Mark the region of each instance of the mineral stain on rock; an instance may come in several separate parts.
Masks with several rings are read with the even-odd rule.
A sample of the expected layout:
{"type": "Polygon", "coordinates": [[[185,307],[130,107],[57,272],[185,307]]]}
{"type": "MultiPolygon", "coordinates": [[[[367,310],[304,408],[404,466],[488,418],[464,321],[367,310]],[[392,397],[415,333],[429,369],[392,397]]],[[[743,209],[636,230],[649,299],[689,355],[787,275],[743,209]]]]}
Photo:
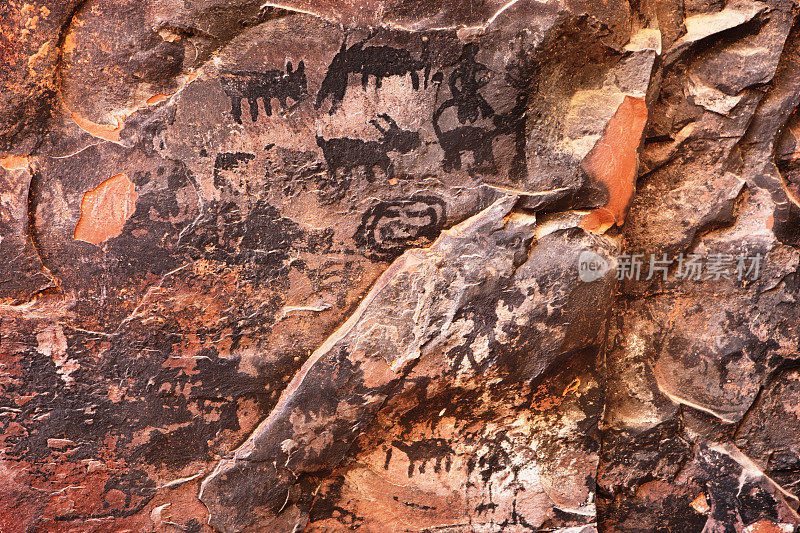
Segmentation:
{"type": "Polygon", "coordinates": [[[120,133],[124,126],[124,116],[113,116],[114,125],[98,124],[84,117],[78,113],[72,112],[71,116],[75,123],[84,131],[95,137],[108,141],[115,142],[120,142],[120,133]]]}
{"type": "Polygon", "coordinates": [[[28,165],[28,158],[24,156],[12,155],[0,158],[0,167],[1,167],[7,170],[18,170],[26,168],[28,165]]]}
{"type": "Polygon", "coordinates": [[[124,174],[118,174],[104,181],[94,189],[86,192],[81,203],[81,215],[74,232],[75,239],[97,245],[121,234],[125,223],[134,212],[138,196],[133,182],[124,174]]]}
{"type": "Polygon", "coordinates": [[[604,185],[607,189],[609,198],[606,204],[585,216],[580,226],[587,230],[602,233],[615,224],[622,225],[633,196],[637,174],[638,157],[637,152],[647,120],[648,113],[644,99],[639,97],[626,96],[608,124],[601,138],[582,162],[582,167],[593,180],[604,185]]]}

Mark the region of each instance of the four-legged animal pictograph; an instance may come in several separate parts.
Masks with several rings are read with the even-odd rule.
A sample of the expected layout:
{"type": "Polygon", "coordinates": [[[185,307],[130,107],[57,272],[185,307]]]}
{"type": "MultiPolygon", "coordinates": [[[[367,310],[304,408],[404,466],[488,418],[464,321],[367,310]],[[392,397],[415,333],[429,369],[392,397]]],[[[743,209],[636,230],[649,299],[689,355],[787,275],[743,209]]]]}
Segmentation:
{"type": "Polygon", "coordinates": [[[341,168],[343,177],[350,177],[356,168],[363,167],[368,181],[375,179],[374,167],[380,167],[389,179],[394,177],[394,165],[388,156],[388,152],[397,152],[403,154],[409,153],[421,145],[419,133],[401,129],[389,115],[381,114],[380,118],[384,120],[389,127],[385,128],[375,119],[370,121],[381,134],[381,138],[376,141],[365,141],[361,139],[344,137],[327,139],[316,135],[317,144],[322,148],[324,157],[328,165],[330,176],[335,177],[341,168]]]}
{"type": "Polygon", "coordinates": [[[242,100],[248,101],[251,118],[255,122],[259,116],[258,100],[262,99],[266,116],[272,116],[271,98],[277,99],[281,105],[282,110],[288,110],[288,98],[295,100],[295,106],[304,100],[307,96],[307,82],[304,62],[300,61],[297,70],[294,70],[291,62],[287,62],[285,72],[280,70],[269,70],[265,72],[249,71],[223,71],[220,78],[223,89],[231,101],[231,112],[234,120],[241,125],[242,107],[242,100]]]}
{"type": "MultiPolygon", "coordinates": [[[[525,100],[518,95],[516,106],[499,115],[481,93],[493,77],[492,69],[476,60],[479,50],[475,43],[467,43],[449,75],[450,98],[443,101],[434,112],[432,122],[434,133],[444,154],[442,165],[444,171],[461,170],[463,153],[471,153],[474,169],[496,173],[493,145],[496,138],[502,135],[514,135],[517,151],[524,150],[525,130],[525,100]],[[443,117],[449,109],[457,121],[455,128],[447,130],[442,128],[443,117]]],[[[417,59],[409,51],[386,45],[366,45],[374,34],[347,47],[345,37],[339,50],[334,56],[317,93],[314,107],[318,109],[326,99],[331,98],[330,115],[335,114],[345,97],[350,74],[361,74],[361,86],[365,89],[371,76],[376,79],[376,89],[380,88],[385,77],[410,75],[414,91],[420,88],[419,70],[424,70],[424,88],[428,86],[431,68],[427,40],[423,46],[422,58],[417,59]]],[[[392,152],[407,154],[422,145],[420,132],[402,130],[388,114],[379,114],[386,126],[374,119],[370,121],[382,134],[377,142],[347,137],[326,139],[317,134],[316,143],[322,150],[332,179],[339,173],[345,178],[351,177],[354,170],[362,166],[369,182],[375,179],[374,167],[378,167],[391,179],[394,175],[394,166],[388,154],[392,152]]],[[[262,100],[266,116],[272,116],[271,98],[277,99],[286,112],[289,97],[295,102],[291,109],[298,107],[308,95],[305,63],[301,60],[296,71],[288,61],[285,70],[251,71],[223,71],[220,76],[222,87],[231,101],[231,114],[237,123],[242,124],[242,100],[248,101],[251,118],[255,122],[259,115],[258,100],[262,100]]],[[[513,174],[520,175],[525,162],[515,155],[513,174]]],[[[441,70],[436,77],[442,78],[441,70]]]]}
{"type": "Polygon", "coordinates": [[[349,74],[360,74],[362,88],[366,90],[370,75],[376,79],[376,88],[381,88],[383,77],[410,75],[414,90],[419,90],[420,82],[418,71],[424,70],[424,87],[427,88],[431,66],[428,61],[426,47],[421,59],[414,58],[409,51],[385,45],[364,46],[371,36],[348,47],[345,38],[338,53],[334,56],[316,97],[315,108],[319,108],[326,99],[330,97],[332,101],[329,114],[334,114],[344,99],[347,90],[349,74]]]}

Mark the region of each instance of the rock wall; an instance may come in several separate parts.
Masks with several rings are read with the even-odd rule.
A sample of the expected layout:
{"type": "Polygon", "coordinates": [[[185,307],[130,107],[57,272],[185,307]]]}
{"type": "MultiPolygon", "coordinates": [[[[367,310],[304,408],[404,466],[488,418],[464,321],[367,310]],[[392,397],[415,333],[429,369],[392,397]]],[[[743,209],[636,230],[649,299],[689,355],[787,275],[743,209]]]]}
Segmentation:
{"type": "Polygon", "coordinates": [[[247,0],[9,0],[0,5],[0,372],[0,532],[35,532],[597,532],[791,533],[800,531],[800,306],[800,21],[796,4],[781,0],[510,0],[399,0],[254,2],[247,0]]]}

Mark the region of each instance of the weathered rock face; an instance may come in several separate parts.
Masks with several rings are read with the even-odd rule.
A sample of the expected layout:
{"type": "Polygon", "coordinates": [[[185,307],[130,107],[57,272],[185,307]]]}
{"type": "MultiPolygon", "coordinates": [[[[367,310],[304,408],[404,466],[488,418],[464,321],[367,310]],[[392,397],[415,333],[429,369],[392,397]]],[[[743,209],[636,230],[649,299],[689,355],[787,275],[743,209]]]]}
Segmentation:
{"type": "Polygon", "coordinates": [[[0,252],[0,531],[348,531],[379,532],[629,531],[800,532],[800,324],[800,118],[799,6],[777,0],[588,2],[574,0],[313,2],[44,0],[10,1],[0,7],[0,252]]]}

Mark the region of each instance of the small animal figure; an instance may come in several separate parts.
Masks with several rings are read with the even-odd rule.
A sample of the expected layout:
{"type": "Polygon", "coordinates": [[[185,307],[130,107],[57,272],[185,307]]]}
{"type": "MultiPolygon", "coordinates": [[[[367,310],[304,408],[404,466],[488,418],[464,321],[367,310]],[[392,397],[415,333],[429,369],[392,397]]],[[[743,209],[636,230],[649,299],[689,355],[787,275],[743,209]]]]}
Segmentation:
{"type": "Polygon", "coordinates": [[[462,166],[461,152],[472,152],[475,166],[494,169],[495,165],[493,150],[493,141],[500,132],[496,129],[488,130],[484,128],[469,125],[459,126],[452,130],[442,131],[439,120],[445,108],[441,108],[434,114],[433,121],[434,130],[444,154],[443,168],[445,171],[460,170],[462,166]]]}
{"type": "Polygon", "coordinates": [[[242,100],[246,99],[249,105],[251,118],[255,122],[258,117],[258,100],[262,99],[267,117],[272,115],[271,99],[276,98],[281,105],[282,110],[287,110],[287,99],[292,98],[295,103],[293,107],[297,105],[307,97],[307,81],[304,62],[300,61],[297,70],[293,70],[292,62],[286,62],[286,72],[279,70],[269,70],[265,72],[247,71],[226,71],[221,74],[220,79],[223,89],[231,100],[231,112],[236,123],[242,124],[242,100]]]}
{"type": "Polygon", "coordinates": [[[363,167],[368,181],[373,181],[375,177],[374,170],[376,166],[382,169],[386,176],[391,179],[394,175],[394,166],[387,154],[392,151],[404,154],[409,153],[421,145],[419,133],[401,129],[391,117],[385,114],[378,115],[387,123],[388,128],[384,128],[375,118],[369,122],[383,135],[378,141],[367,141],[345,137],[325,139],[317,134],[316,138],[317,144],[322,148],[324,157],[329,168],[329,174],[335,178],[340,168],[344,177],[350,177],[356,168],[363,167]]]}
{"type": "Polygon", "coordinates": [[[319,108],[328,96],[332,98],[332,104],[328,114],[334,114],[345,97],[349,74],[361,74],[362,89],[366,89],[370,75],[376,78],[376,87],[380,88],[384,77],[411,75],[413,89],[418,90],[420,82],[418,71],[424,69],[424,87],[427,88],[431,67],[427,59],[427,42],[422,59],[417,60],[408,51],[384,45],[363,47],[370,37],[347,47],[345,38],[338,53],[333,58],[316,98],[315,108],[319,108]]]}
{"type": "Polygon", "coordinates": [[[525,174],[525,144],[526,140],[525,121],[527,102],[524,94],[518,94],[514,108],[500,114],[493,114],[492,118],[493,128],[485,128],[468,125],[460,126],[448,131],[442,131],[440,124],[440,119],[445,110],[454,106],[450,105],[442,105],[433,115],[433,126],[441,147],[445,154],[443,165],[445,171],[461,169],[462,163],[461,158],[462,152],[472,152],[475,167],[483,167],[494,172],[495,166],[493,151],[493,140],[502,135],[514,135],[515,153],[510,171],[513,179],[519,179],[525,174]]]}

